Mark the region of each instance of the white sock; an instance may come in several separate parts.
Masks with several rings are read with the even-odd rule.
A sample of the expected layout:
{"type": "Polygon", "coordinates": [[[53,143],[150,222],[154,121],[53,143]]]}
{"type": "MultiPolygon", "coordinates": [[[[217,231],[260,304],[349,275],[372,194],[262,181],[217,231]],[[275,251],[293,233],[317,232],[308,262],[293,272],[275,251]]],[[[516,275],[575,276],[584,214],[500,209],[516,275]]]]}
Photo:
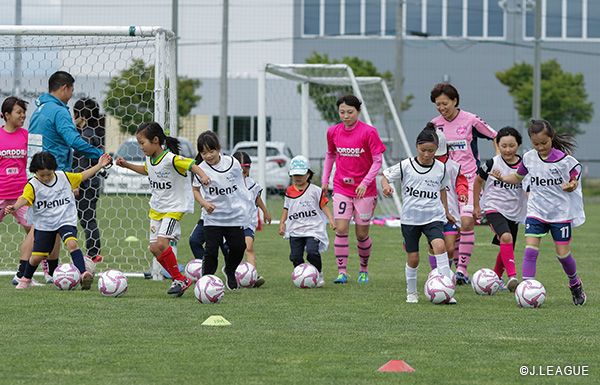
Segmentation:
{"type": "Polygon", "coordinates": [[[416,268],[412,268],[407,265],[409,264],[406,264],[405,269],[405,273],[407,285],[407,293],[413,293],[417,292],[417,275],[418,265],[416,268]]]}
{"type": "Polygon", "coordinates": [[[451,278],[452,273],[449,267],[448,260],[448,256],[447,252],[442,253],[444,254],[435,255],[435,259],[436,257],[438,271],[445,276],[451,278]]]}

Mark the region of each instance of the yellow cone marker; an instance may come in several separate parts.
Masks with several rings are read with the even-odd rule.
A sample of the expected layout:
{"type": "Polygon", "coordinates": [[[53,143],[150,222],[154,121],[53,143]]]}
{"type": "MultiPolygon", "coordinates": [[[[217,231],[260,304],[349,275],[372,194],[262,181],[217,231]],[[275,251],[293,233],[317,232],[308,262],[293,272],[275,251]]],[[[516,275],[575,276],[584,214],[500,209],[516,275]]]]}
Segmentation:
{"type": "Polygon", "coordinates": [[[131,236],[126,237],[125,240],[125,241],[130,242],[139,242],[139,239],[136,237],[131,235],[131,236]]]}
{"type": "Polygon", "coordinates": [[[209,317],[202,323],[202,325],[213,326],[227,326],[232,324],[220,315],[214,315],[209,317]]]}

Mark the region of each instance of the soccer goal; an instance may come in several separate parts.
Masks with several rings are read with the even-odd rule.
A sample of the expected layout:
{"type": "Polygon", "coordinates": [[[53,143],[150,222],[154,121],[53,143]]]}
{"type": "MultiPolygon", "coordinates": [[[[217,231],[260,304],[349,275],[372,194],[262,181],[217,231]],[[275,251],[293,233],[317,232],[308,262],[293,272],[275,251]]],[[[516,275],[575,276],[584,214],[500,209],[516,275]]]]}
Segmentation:
{"type": "MultiPolygon", "coordinates": [[[[265,164],[259,160],[266,155],[261,142],[268,138],[273,141],[282,141],[287,143],[295,154],[302,154],[310,160],[313,170],[320,179],[327,147],[326,138],[327,128],[340,122],[335,103],[339,97],[351,93],[355,95],[363,102],[360,119],[366,123],[375,127],[387,148],[383,158],[383,168],[396,163],[412,154],[385,80],[379,77],[356,77],[351,68],[345,64],[267,64],[260,70],[258,82],[258,118],[259,164],[265,164]]],[[[400,213],[401,203],[396,192],[392,199],[383,198],[380,193],[379,206],[381,213],[389,215],[400,213]]],[[[264,171],[259,168],[258,177],[259,183],[264,184],[265,178],[264,171]]],[[[319,178],[313,182],[320,184],[319,178]]],[[[380,174],[377,181],[379,187],[380,174]]]]}
{"type": "MultiPolygon", "coordinates": [[[[0,93],[3,101],[7,96],[16,96],[29,102],[25,127],[29,126],[29,118],[36,107],[35,99],[48,91],[48,77],[58,70],[68,71],[75,79],[75,91],[68,105],[72,108],[79,98],[92,98],[96,100],[105,119],[106,136],[105,141],[106,152],[115,153],[132,134],[139,123],[148,120],[158,121],[172,137],[177,135],[177,90],[175,54],[175,37],[173,32],[160,27],[131,26],[123,27],[0,26],[0,93]]],[[[97,265],[99,271],[115,268],[129,274],[141,274],[152,266],[152,256],[147,247],[149,198],[146,191],[129,184],[129,175],[119,175],[116,182],[123,185],[118,193],[104,194],[101,188],[96,217],[100,231],[102,262],[97,265]]],[[[13,275],[18,264],[24,232],[11,215],[0,224],[0,272],[13,275]]],[[[79,227],[79,246],[86,255],[85,232],[79,227]]],[[[61,252],[60,263],[71,260],[61,252]]]]}

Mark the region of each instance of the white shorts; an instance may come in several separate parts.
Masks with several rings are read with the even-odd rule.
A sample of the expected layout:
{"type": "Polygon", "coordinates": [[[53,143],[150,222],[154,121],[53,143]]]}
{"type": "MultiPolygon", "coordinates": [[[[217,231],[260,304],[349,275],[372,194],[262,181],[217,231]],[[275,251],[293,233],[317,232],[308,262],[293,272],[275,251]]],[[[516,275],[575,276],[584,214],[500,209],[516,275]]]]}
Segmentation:
{"type": "Polygon", "coordinates": [[[181,232],[180,221],[169,217],[165,217],[161,220],[150,219],[150,230],[149,243],[156,243],[159,237],[173,240],[178,242],[181,232]]]}

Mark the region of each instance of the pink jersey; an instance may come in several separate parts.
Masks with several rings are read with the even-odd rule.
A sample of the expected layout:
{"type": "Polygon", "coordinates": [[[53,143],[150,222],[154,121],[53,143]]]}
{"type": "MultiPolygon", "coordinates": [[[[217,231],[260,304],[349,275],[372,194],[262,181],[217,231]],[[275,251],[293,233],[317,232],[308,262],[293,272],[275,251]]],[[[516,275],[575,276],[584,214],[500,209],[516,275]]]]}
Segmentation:
{"type": "Polygon", "coordinates": [[[477,143],[477,138],[483,138],[491,140],[497,136],[497,132],[483,121],[480,117],[464,110],[458,110],[458,114],[452,121],[448,121],[441,115],[432,120],[438,130],[443,131],[446,137],[447,143],[451,147],[449,152],[450,158],[461,165],[461,171],[470,181],[474,179],[479,165],[479,155],[477,143]]]}
{"type": "Polygon", "coordinates": [[[6,132],[3,126],[0,130],[0,199],[16,199],[23,193],[23,189],[27,182],[27,173],[26,175],[27,159],[28,131],[20,127],[13,133],[6,132]]]}
{"type": "MultiPolygon", "coordinates": [[[[367,174],[373,163],[373,156],[384,152],[386,148],[379,137],[377,130],[373,127],[362,122],[358,121],[352,130],[347,130],[343,123],[329,127],[327,134],[328,153],[336,153],[336,169],[333,182],[334,186],[334,193],[338,193],[351,197],[356,197],[356,189],[367,174]]],[[[377,188],[375,180],[367,186],[365,197],[377,195],[377,188]]]]}

